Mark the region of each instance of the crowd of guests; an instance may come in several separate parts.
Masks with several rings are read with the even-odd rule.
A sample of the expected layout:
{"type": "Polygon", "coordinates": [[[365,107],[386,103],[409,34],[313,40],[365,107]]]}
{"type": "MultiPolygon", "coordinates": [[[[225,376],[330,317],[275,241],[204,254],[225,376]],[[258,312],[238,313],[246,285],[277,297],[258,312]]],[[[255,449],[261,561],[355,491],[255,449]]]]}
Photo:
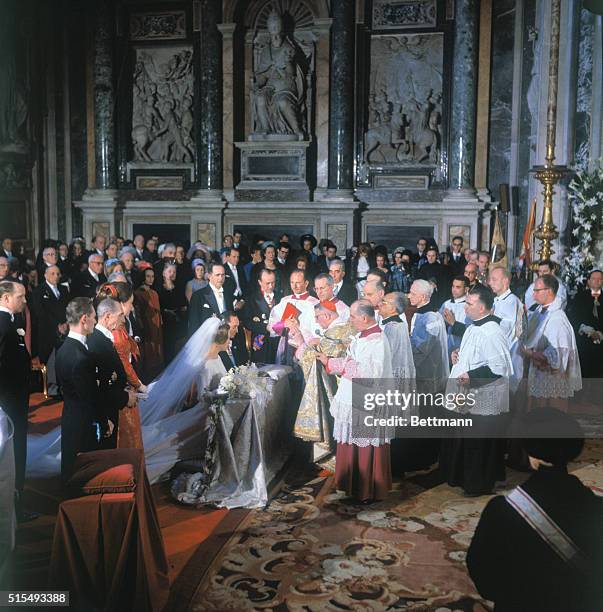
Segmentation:
{"type": "MultiPolygon", "coordinates": [[[[62,445],[63,477],[67,477],[77,452],[93,448],[142,447],[135,400],[209,317],[221,317],[230,327],[226,366],[248,363],[301,363],[308,348],[333,381],[412,370],[412,377],[444,390],[449,375],[468,385],[477,379],[509,378],[514,394],[523,380],[532,406],[565,409],[585,377],[596,378],[600,370],[603,330],[600,301],[603,272],[592,270],[585,289],[570,299],[552,261],[539,261],[536,280],[517,296],[513,291],[517,281],[507,269],[491,265],[489,254],[466,248],[459,235],[443,250],[431,240],[419,238],[415,250],[400,247],[391,253],[383,246],[363,242],[340,257],[336,244],[304,234],[297,245],[284,233],[275,241],[259,238],[249,241],[240,232],[224,236],[219,251],[197,242],[190,247],[138,235],[131,240],[95,236],[88,248],[80,238],[68,244],[49,240],[31,261],[5,237],[0,254],[0,330],[4,354],[0,355],[0,374],[4,383],[0,402],[14,419],[18,493],[23,488],[25,450],[28,374],[16,375],[12,368],[29,371],[29,354],[46,366],[50,395],[65,398],[62,445]],[[103,399],[102,416],[94,419],[96,431],[82,430],[80,397],[96,384],[103,399]],[[356,335],[336,341],[348,348],[346,354],[330,355],[319,347],[321,340],[345,325],[356,335]],[[375,369],[363,371],[369,361],[375,369]],[[9,367],[10,354],[18,356],[9,367]]],[[[470,496],[492,493],[496,482],[505,479],[505,454],[513,460],[513,452],[498,440],[450,441],[441,445],[425,439],[420,446],[359,445],[341,421],[347,419],[341,383],[335,383],[330,399],[334,429],[323,443],[337,442],[337,485],[351,496],[365,502],[383,498],[391,486],[391,473],[426,468],[438,461],[448,484],[461,487],[470,496]]],[[[529,456],[515,448],[517,466],[526,467],[529,456]]]]}

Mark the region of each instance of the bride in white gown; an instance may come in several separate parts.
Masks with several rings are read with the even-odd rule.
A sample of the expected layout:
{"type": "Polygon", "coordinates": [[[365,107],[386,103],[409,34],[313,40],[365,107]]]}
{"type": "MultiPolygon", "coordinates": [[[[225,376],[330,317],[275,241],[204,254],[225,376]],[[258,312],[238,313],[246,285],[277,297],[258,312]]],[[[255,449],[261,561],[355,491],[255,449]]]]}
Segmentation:
{"type": "MultiPolygon", "coordinates": [[[[195,333],[161,375],[148,386],[147,396],[139,402],[147,471],[150,481],[155,482],[168,472],[178,461],[198,454],[206,434],[202,426],[204,413],[207,409],[206,394],[216,389],[226,370],[219,356],[219,351],[226,350],[228,343],[228,326],[215,317],[207,320],[195,333]],[[197,389],[198,401],[195,407],[182,411],[194,384],[197,389]]],[[[28,435],[27,477],[48,477],[60,473],[60,427],[42,436],[28,435]]]]}

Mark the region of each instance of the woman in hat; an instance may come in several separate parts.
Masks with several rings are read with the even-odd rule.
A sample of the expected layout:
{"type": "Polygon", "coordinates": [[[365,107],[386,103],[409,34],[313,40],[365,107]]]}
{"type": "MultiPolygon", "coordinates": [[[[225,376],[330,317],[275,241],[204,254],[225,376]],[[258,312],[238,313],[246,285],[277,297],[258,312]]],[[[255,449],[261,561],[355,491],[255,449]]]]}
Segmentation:
{"type": "Polygon", "coordinates": [[[208,283],[205,277],[206,273],[206,268],[205,261],[199,257],[193,260],[191,265],[193,273],[193,278],[186,283],[185,293],[187,300],[189,303],[194,292],[205,287],[208,283]]]}

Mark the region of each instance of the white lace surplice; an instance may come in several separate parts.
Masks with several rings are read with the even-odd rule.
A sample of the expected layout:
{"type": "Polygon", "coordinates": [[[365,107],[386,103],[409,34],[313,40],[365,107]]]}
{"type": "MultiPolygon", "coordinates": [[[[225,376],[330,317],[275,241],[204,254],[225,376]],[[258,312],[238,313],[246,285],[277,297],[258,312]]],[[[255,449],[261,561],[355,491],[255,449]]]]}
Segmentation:
{"type": "Polygon", "coordinates": [[[573,397],[574,393],[582,388],[581,372],[574,331],[565,313],[562,309],[562,301],[557,298],[548,308],[546,314],[542,315],[540,307],[532,313],[528,322],[528,329],[526,346],[538,352],[542,352],[550,364],[552,371],[539,370],[531,363],[528,375],[528,395],[543,398],[566,398],[573,397]]]}
{"type": "Polygon", "coordinates": [[[374,380],[378,388],[379,379],[392,379],[390,347],[386,336],[382,333],[376,333],[363,338],[358,333],[353,339],[345,358],[329,359],[328,370],[330,374],[342,375],[339,386],[330,407],[330,412],[334,419],[334,425],[333,436],[337,442],[351,444],[361,447],[374,446],[379,446],[390,442],[391,438],[380,436],[376,438],[354,438],[352,430],[352,401],[353,379],[357,378],[374,380]]]}
{"type": "Polygon", "coordinates": [[[507,336],[498,323],[492,321],[481,325],[472,325],[467,328],[460,347],[458,361],[451,370],[447,393],[459,392],[468,393],[468,388],[456,388],[455,379],[461,374],[487,365],[493,373],[502,378],[495,380],[490,383],[470,390],[476,397],[474,407],[465,406],[460,412],[469,412],[473,414],[488,415],[500,414],[509,410],[507,390],[507,383],[513,371],[507,336]]]}

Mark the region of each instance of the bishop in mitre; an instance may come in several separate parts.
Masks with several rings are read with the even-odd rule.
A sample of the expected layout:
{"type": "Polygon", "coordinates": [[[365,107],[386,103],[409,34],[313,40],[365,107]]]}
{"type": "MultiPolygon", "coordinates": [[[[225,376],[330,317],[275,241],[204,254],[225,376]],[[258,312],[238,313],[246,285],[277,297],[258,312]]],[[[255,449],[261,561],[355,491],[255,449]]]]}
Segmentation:
{"type": "Polygon", "coordinates": [[[321,362],[316,359],[317,350],[331,359],[344,357],[355,333],[354,329],[349,322],[341,323],[339,311],[336,304],[329,299],[314,305],[315,318],[319,327],[315,330],[316,337],[306,342],[298,329],[294,330],[290,337],[298,346],[295,356],[303,371],[305,386],[295,422],[294,435],[299,438],[314,443],[314,461],[322,461],[336,449],[333,440],[333,419],[329,411],[330,405],[337,390],[337,377],[328,374],[321,362]]]}

